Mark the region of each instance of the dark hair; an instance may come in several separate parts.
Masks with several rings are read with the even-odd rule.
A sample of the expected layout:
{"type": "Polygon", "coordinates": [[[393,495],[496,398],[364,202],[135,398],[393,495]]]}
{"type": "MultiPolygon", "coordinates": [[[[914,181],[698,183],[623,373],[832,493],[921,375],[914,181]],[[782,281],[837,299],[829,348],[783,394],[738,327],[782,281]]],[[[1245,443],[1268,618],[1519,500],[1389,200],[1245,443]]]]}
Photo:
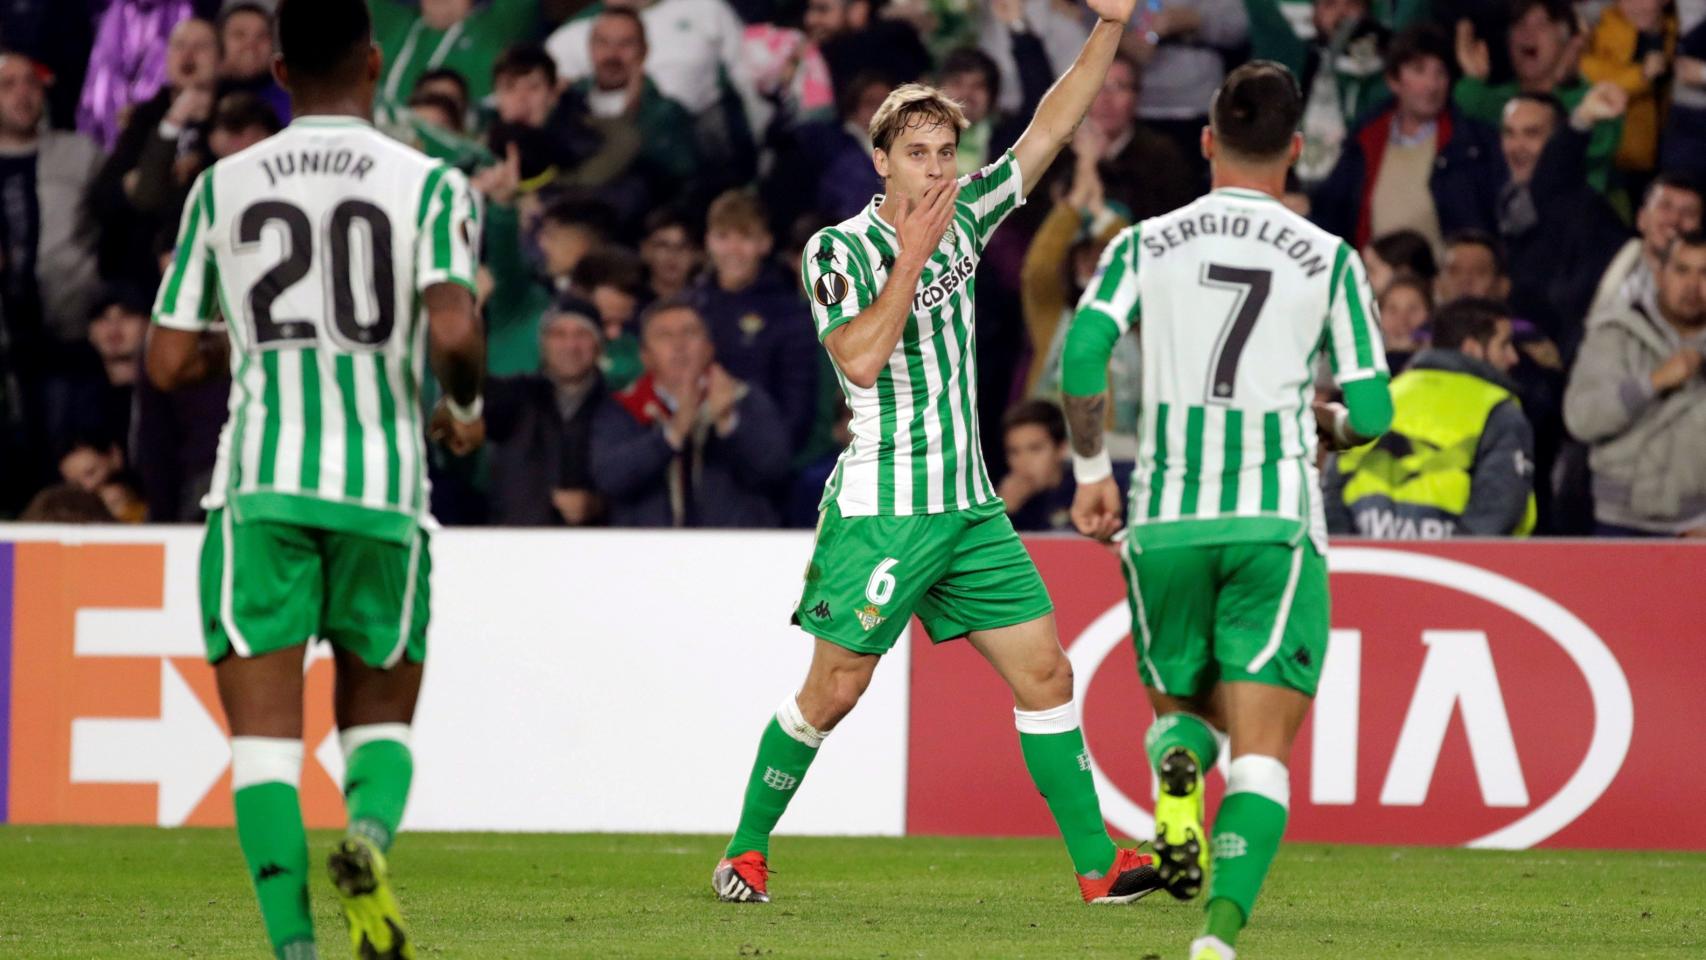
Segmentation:
{"type": "Polygon", "coordinates": [[[1003,435],[1020,426],[1033,425],[1042,427],[1057,446],[1067,440],[1066,422],[1060,407],[1052,401],[1041,399],[1027,399],[1010,408],[1003,418],[1003,435]]]}
{"type": "Polygon", "coordinates": [[[1415,61],[1428,58],[1438,59],[1449,71],[1455,59],[1452,43],[1441,29],[1427,22],[1413,25],[1396,34],[1387,49],[1384,72],[1389,76],[1396,75],[1402,68],[1415,61]]]}
{"type": "Polygon", "coordinates": [[[603,203],[574,196],[560,196],[545,207],[541,215],[542,221],[562,226],[578,227],[592,231],[602,238],[608,238],[613,231],[615,216],[610,207],[603,203]]]}
{"type": "Polygon", "coordinates": [[[1706,248],[1706,231],[1698,230],[1678,235],[1665,249],[1663,261],[1668,263],[1676,251],[1680,248],[1686,247],[1692,249],[1706,248]]]}
{"type": "Polygon", "coordinates": [[[417,91],[408,99],[406,106],[410,108],[426,107],[441,110],[450,117],[457,133],[463,132],[463,114],[457,102],[449,96],[441,93],[417,91]]]}
{"type": "Polygon", "coordinates": [[[938,73],[939,77],[945,80],[949,76],[974,72],[982,74],[992,103],[998,99],[1000,91],[1000,73],[997,64],[987,53],[975,46],[967,46],[954,49],[947,54],[938,73]]]}
{"type": "Polygon", "coordinates": [[[524,77],[535,72],[544,74],[548,84],[554,87],[558,81],[557,63],[542,45],[534,43],[515,44],[503,51],[493,66],[492,77],[495,86],[501,80],[524,77]]]}
{"type": "Polygon", "coordinates": [[[243,13],[252,13],[260,16],[267,21],[270,27],[273,21],[273,15],[271,11],[263,0],[234,0],[225,5],[218,14],[215,25],[221,34],[226,25],[236,16],[243,13]]]}
{"type": "Polygon", "coordinates": [[[1441,307],[1433,316],[1431,338],[1432,347],[1457,351],[1465,343],[1471,341],[1486,345],[1495,334],[1498,322],[1510,318],[1510,309],[1502,302],[1483,298],[1461,298],[1441,307]]]}
{"type": "Polygon", "coordinates": [[[694,314],[709,335],[709,331],[696,301],[691,294],[684,292],[676,295],[655,300],[640,311],[638,318],[638,326],[642,339],[651,321],[661,314],[678,310],[685,310],[694,314]]]}
{"type": "Polygon", "coordinates": [[[1431,317],[1434,311],[1434,300],[1429,282],[1420,277],[1409,274],[1400,274],[1393,277],[1384,288],[1376,293],[1377,301],[1385,299],[1386,295],[1399,288],[1409,288],[1415,291],[1422,300],[1425,308],[1431,317]]]}
{"type": "Polygon", "coordinates": [[[115,519],[97,494],[68,483],[61,483],[42,489],[30,501],[19,518],[22,523],[110,523],[115,519]]]}
{"type": "Polygon", "coordinates": [[[372,22],[366,3],[352,3],[347,0],[281,0],[275,17],[278,52],[293,80],[326,83],[346,81],[358,74],[372,44],[372,22]]]}
{"type": "Polygon", "coordinates": [[[1404,229],[1385,234],[1372,242],[1371,247],[1381,260],[1392,267],[1396,273],[1406,273],[1430,281],[1437,276],[1438,270],[1432,246],[1425,236],[1414,230],[1404,229]]]}
{"type": "Polygon", "coordinates": [[[1478,228],[1461,228],[1447,235],[1444,240],[1444,248],[1449,249],[1458,246],[1478,246],[1488,250],[1493,257],[1498,274],[1503,277],[1507,272],[1506,256],[1502,243],[1497,236],[1488,231],[1478,228]]]}
{"type": "Polygon", "coordinates": [[[642,44],[649,47],[649,40],[643,19],[634,8],[606,5],[598,12],[597,17],[615,17],[631,21],[639,33],[642,44]]]}
{"type": "Polygon", "coordinates": [[[642,225],[641,237],[646,238],[659,231],[670,228],[681,228],[693,242],[698,243],[697,228],[691,216],[678,206],[667,205],[653,209],[647,215],[642,225]]]}
{"type": "Polygon", "coordinates": [[[644,267],[636,255],[622,247],[610,247],[587,253],[573,268],[570,275],[571,287],[583,296],[589,296],[597,287],[613,287],[637,298],[644,292],[644,267]]]}
{"type": "Polygon", "coordinates": [[[1649,202],[1660,187],[1667,187],[1692,193],[1699,199],[1706,201],[1706,189],[1703,189],[1702,183],[1691,174],[1679,171],[1660,171],[1649,184],[1643,194],[1641,202],[1642,207],[1649,202]]]}
{"type": "Polygon", "coordinates": [[[1543,9],[1551,22],[1567,26],[1571,37],[1579,31],[1573,8],[1567,0],[1511,0],[1509,7],[1509,23],[1514,24],[1526,17],[1532,8],[1539,7],[1543,9]]]}
{"type": "Polygon", "coordinates": [[[1217,143],[1236,156],[1253,160],[1277,159],[1287,152],[1302,116],[1303,102],[1295,77],[1283,66],[1272,61],[1256,60],[1235,68],[1216,92],[1211,102],[1211,123],[1217,143]]]}
{"type": "Polygon", "coordinates": [[[247,91],[237,91],[222,96],[217,102],[211,124],[212,128],[230,133],[238,133],[256,127],[264,128],[270,135],[279,132],[282,126],[274,109],[257,95],[247,91]]]}
{"type": "Polygon", "coordinates": [[[437,67],[423,72],[415,82],[414,91],[419,92],[425,85],[439,81],[449,81],[455,84],[460,92],[459,96],[462,105],[457,112],[466,112],[468,102],[471,96],[469,85],[465,77],[457,70],[447,67],[437,67]]]}
{"type": "Polygon", "coordinates": [[[1561,123],[1568,114],[1568,110],[1557,96],[1549,92],[1540,93],[1526,91],[1522,91],[1513,95],[1507,103],[1507,110],[1509,103],[1528,102],[1545,107],[1552,113],[1555,123],[1561,123]]]}
{"type": "Polygon", "coordinates": [[[843,120],[850,118],[866,90],[872,86],[881,86],[892,89],[892,84],[881,74],[869,71],[861,71],[845,84],[844,89],[839,83],[834,91],[838,116],[843,120]]]}

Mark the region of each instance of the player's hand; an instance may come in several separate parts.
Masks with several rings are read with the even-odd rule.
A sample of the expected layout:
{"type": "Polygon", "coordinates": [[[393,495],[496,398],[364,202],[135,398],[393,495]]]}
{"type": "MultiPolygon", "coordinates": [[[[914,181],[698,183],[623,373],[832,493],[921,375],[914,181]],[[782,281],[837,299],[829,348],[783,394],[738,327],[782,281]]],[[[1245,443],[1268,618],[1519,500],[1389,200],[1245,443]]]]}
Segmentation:
{"type": "Polygon", "coordinates": [[[454,417],[449,410],[447,398],[441,397],[434,410],[429,422],[429,439],[440,444],[458,457],[467,456],[479,448],[485,440],[485,427],[483,417],[478,417],[470,422],[463,422],[454,417]]]}
{"type": "Polygon", "coordinates": [[[1651,375],[1651,382],[1656,392],[1663,393],[1679,388],[1701,371],[1703,357],[1699,350],[1685,347],[1679,350],[1660,365],[1651,375]]]}
{"type": "Polygon", "coordinates": [[[1124,514],[1117,485],[1111,476],[1093,483],[1078,485],[1070,512],[1074,526],[1082,534],[1104,542],[1109,542],[1124,524],[1124,514]]]}
{"type": "Polygon", "coordinates": [[[1473,24],[1467,19],[1461,19],[1456,23],[1455,42],[1455,51],[1459,66],[1465,75],[1483,81],[1487,79],[1491,71],[1490,51],[1486,42],[1477,38],[1473,24]]]}
{"type": "Polygon", "coordinates": [[[1620,87],[1608,80],[1593,86],[1573,112],[1571,117],[1573,125],[1580,129],[1585,129],[1599,122],[1611,120],[1623,115],[1628,106],[1628,94],[1620,87]]]}
{"type": "Polygon", "coordinates": [[[1312,405],[1317,427],[1319,443],[1326,449],[1332,451],[1342,451],[1356,445],[1347,428],[1348,410],[1343,404],[1316,400],[1312,405]]]}
{"type": "Polygon", "coordinates": [[[1124,24],[1128,23],[1135,7],[1135,0],[1087,0],[1087,5],[1101,20],[1124,24]]]}
{"type": "Polygon", "coordinates": [[[953,218],[959,185],[957,179],[945,177],[928,187],[918,199],[907,203],[896,228],[901,254],[909,257],[921,267],[935,251],[953,218]]]}

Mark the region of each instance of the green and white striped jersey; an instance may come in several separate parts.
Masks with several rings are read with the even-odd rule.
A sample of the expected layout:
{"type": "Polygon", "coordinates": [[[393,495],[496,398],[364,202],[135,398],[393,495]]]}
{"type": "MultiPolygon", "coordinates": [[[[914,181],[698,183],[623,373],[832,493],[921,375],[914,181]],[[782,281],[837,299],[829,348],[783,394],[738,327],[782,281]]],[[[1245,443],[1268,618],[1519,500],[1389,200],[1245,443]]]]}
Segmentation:
{"type": "Polygon", "coordinates": [[[1128,517],[1134,542],[1140,547],[1236,541],[1299,540],[1307,534],[1325,551],[1325,525],[1315,464],[1314,377],[1316,354],[1325,348],[1338,384],[1387,375],[1377,316],[1363,265],[1351,246],[1262,193],[1223,188],[1168,214],[1145,221],[1115,235],[1081,301],[1075,323],[1112,322],[1122,334],[1137,324],[1142,346],[1142,425],[1128,517]]]}
{"type": "MultiPolygon", "coordinates": [[[[976,347],[974,327],[975,269],[990,236],[1007,215],[1024,202],[1020,168],[1010,150],[1000,160],[960,180],[955,217],[921,277],[903,335],[872,388],[861,388],[836,372],[851,412],[851,440],[826,486],[822,507],[835,502],[844,516],[902,516],[968,509],[997,499],[981,454],[977,413],[976,347]]],[[[861,214],[814,234],[803,253],[802,274],[820,341],[873,303],[887,281],[898,249],[894,228],[876,213],[884,198],[878,194],[861,214]]]]}
{"type": "Polygon", "coordinates": [[[430,524],[420,397],[427,330],[419,293],[446,281],[473,288],[479,230],[475,202],[464,176],[352,118],[303,117],[264,142],[218,162],[197,179],[181,224],[176,254],[158,295],[152,320],[163,327],[202,332],[222,315],[231,345],[233,383],[207,508],[229,506],[237,520],[274,520],[406,541],[420,524],[430,524]]]}

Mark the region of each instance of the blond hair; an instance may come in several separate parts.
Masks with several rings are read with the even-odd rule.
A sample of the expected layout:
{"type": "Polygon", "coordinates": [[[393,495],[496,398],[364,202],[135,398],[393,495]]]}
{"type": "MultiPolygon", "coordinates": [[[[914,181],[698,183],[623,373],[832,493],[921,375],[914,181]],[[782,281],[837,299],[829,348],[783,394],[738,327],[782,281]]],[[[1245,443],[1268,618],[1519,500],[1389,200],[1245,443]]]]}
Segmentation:
{"type": "Polygon", "coordinates": [[[925,128],[943,125],[949,126],[954,130],[957,143],[960,132],[970,125],[960,105],[937,88],[919,83],[907,83],[893,90],[873,115],[869,129],[873,147],[887,151],[903,131],[917,127],[925,128]]]}
{"type": "Polygon", "coordinates": [[[737,232],[768,233],[769,229],[765,210],[760,200],[750,191],[736,188],[726,191],[718,196],[709,206],[706,225],[708,230],[725,230],[737,232]]]}

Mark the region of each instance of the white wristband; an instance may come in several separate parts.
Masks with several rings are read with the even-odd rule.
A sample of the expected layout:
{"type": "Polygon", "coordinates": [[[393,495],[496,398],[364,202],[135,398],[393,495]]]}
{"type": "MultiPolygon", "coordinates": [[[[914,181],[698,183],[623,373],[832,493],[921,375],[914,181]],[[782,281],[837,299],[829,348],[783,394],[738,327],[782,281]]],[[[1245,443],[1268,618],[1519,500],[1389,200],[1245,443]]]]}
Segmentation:
{"type": "Polygon", "coordinates": [[[1339,445],[1348,448],[1355,445],[1358,438],[1349,427],[1349,411],[1344,405],[1334,403],[1333,408],[1332,434],[1339,445]]]}
{"type": "Polygon", "coordinates": [[[1112,465],[1109,453],[1105,448],[1101,451],[1089,457],[1073,454],[1073,468],[1075,480],[1080,486],[1101,481],[1112,476],[1112,465]]]}
{"type": "Polygon", "coordinates": [[[459,403],[447,393],[444,398],[447,410],[456,421],[463,424],[473,423],[483,415],[483,396],[477,395],[472,403],[465,406],[459,403]]]}

